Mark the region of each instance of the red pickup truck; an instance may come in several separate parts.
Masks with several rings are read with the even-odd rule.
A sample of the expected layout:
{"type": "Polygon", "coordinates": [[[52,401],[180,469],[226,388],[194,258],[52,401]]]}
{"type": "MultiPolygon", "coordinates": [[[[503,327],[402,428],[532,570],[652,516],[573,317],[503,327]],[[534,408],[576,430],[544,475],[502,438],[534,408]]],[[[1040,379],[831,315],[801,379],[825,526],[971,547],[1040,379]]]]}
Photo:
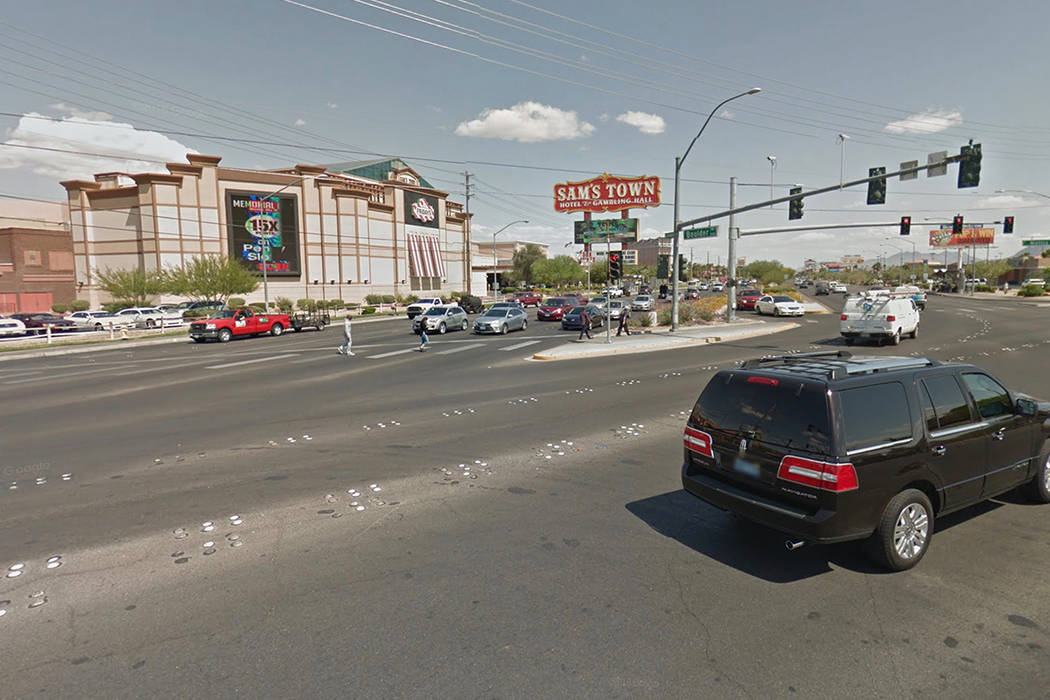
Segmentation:
{"type": "Polygon", "coordinates": [[[189,335],[195,342],[202,343],[211,338],[226,343],[236,336],[254,336],[268,333],[274,336],[279,336],[292,325],[288,314],[258,314],[248,307],[238,309],[222,309],[216,312],[209,318],[192,322],[189,328],[189,335]]]}
{"type": "Polygon", "coordinates": [[[522,307],[533,306],[537,307],[540,305],[542,298],[539,293],[533,291],[517,292],[512,296],[511,301],[517,301],[522,307]]]}

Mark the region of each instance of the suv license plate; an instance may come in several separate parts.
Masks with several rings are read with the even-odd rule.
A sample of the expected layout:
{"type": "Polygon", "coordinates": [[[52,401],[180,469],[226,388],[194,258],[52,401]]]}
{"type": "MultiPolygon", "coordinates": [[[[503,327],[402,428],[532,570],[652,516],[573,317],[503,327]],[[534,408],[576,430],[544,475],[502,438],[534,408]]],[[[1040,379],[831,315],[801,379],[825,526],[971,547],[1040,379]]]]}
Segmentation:
{"type": "Polygon", "coordinates": [[[750,461],[739,459],[735,459],[733,465],[733,469],[737,472],[752,478],[758,478],[760,473],[760,469],[758,465],[750,461]]]}

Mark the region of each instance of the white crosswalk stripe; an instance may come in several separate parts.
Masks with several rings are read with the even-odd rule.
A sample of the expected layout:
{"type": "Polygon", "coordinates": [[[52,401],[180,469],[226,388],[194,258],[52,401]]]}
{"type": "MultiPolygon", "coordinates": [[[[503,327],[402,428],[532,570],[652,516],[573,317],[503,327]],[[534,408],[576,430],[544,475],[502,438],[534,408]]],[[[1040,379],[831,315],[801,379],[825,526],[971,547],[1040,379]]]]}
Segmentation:
{"type": "Polygon", "coordinates": [[[481,347],[484,347],[485,343],[476,343],[472,344],[468,344],[434,353],[440,355],[444,355],[456,353],[464,351],[481,347]]]}
{"type": "Polygon", "coordinates": [[[506,347],[499,349],[502,351],[507,352],[515,350],[539,343],[539,340],[530,340],[506,347]]]}
{"type": "Polygon", "coordinates": [[[298,357],[298,353],[291,353],[282,355],[256,358],[256,359],[206,366],[204,369],[214,370],[259,363],[264,362],[271,362],[294,357],[298,357]]]}
{"type": "Polygon", "coordinates": [[[394,356],[411,352],[415,352],[419,349],[417,347],[404,349],[373,355],[368,356],[369,359],[379,359],[394,356]]]}

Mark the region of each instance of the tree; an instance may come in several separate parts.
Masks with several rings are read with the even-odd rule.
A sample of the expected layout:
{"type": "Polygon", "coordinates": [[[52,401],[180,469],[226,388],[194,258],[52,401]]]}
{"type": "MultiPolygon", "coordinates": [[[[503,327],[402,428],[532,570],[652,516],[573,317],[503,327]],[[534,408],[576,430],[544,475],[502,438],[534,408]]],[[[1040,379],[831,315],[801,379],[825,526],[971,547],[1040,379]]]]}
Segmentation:
{"type": "Polygon", "coordinates": [[[201,256],[177,268],[169,270],[164,274],[166,290],[170,293],[196,300],[206,300],[225,301],[233,295],[251,294],[259,287],[259,279],[254,271],[246,267],[234,258],[218,256],[201,256]]]}
{"type": "Polygon", "coordinates": [[[589,267],[590,273],[589,277],[592,284],[604,284],[608,278],[608,265],[606,260],[603,259],[592,262],[589,267]]]}
{"type": "Polygon", "coordinates": [[[535,244],[529,243],[515,251],[512,260],[512,264],[513,270],[510,276],[516,281],[523,282],[530,285],[533,281],[533,267],[537,262],[546,258],[541,248],[535,244]]]}
{"type": "Polygon", "coordinates": [[[582,281],[585,277],[585,271],[576,259],[566,255],[562,255],[551,259],[542,259],[535,262],[532,269],[533,281],[539,284],[554,286],[563,286],[582,281]]]}
{"type": "Polygon", "coordinates": [[[793,270],[782,265],[779,261],[771,260],[757,260],[745,266],[737,273],[738,277],[746,277],[750,279],[756,279],[765,284],[783,283],[785,279],[789,279],[795,274],[793,270]]]}
{"type": "Polygon", "coordinates": [[[165,291],[165,282],[164,275],[156,271],[149,271],[139,268],[133,269],[114,269],[96,270],[95,275],[99,288],[106,292],[115,300],[124,306],[146,306],[150,304],[153,297],[165,291]]]}

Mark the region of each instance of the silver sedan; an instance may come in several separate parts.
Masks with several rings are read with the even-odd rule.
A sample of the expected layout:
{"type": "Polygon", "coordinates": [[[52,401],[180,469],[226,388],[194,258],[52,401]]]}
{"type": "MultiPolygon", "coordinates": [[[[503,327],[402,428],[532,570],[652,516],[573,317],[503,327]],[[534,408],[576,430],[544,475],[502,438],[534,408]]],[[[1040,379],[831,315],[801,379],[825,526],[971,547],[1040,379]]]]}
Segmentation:
{"type": "Polygon", "coordinates": [[[413,331],[419,334],[420,324],[426,323],[428,332],[436,331],[440,334],[444,334],[449,330],[467,330],[469,324],[466,312],[459,306],[441,306],[439,307],[432,307],[423,314],[417,316],[413,322],[413,331]]]}
{"type": "Polygon", "coordinates": [[[527,326],[527,315],[523,309],[517,308],[491,308],[475,320],[473,329],[475,334],[495,333],[505,334],[512,330],[525,330],[527,326]]]}

